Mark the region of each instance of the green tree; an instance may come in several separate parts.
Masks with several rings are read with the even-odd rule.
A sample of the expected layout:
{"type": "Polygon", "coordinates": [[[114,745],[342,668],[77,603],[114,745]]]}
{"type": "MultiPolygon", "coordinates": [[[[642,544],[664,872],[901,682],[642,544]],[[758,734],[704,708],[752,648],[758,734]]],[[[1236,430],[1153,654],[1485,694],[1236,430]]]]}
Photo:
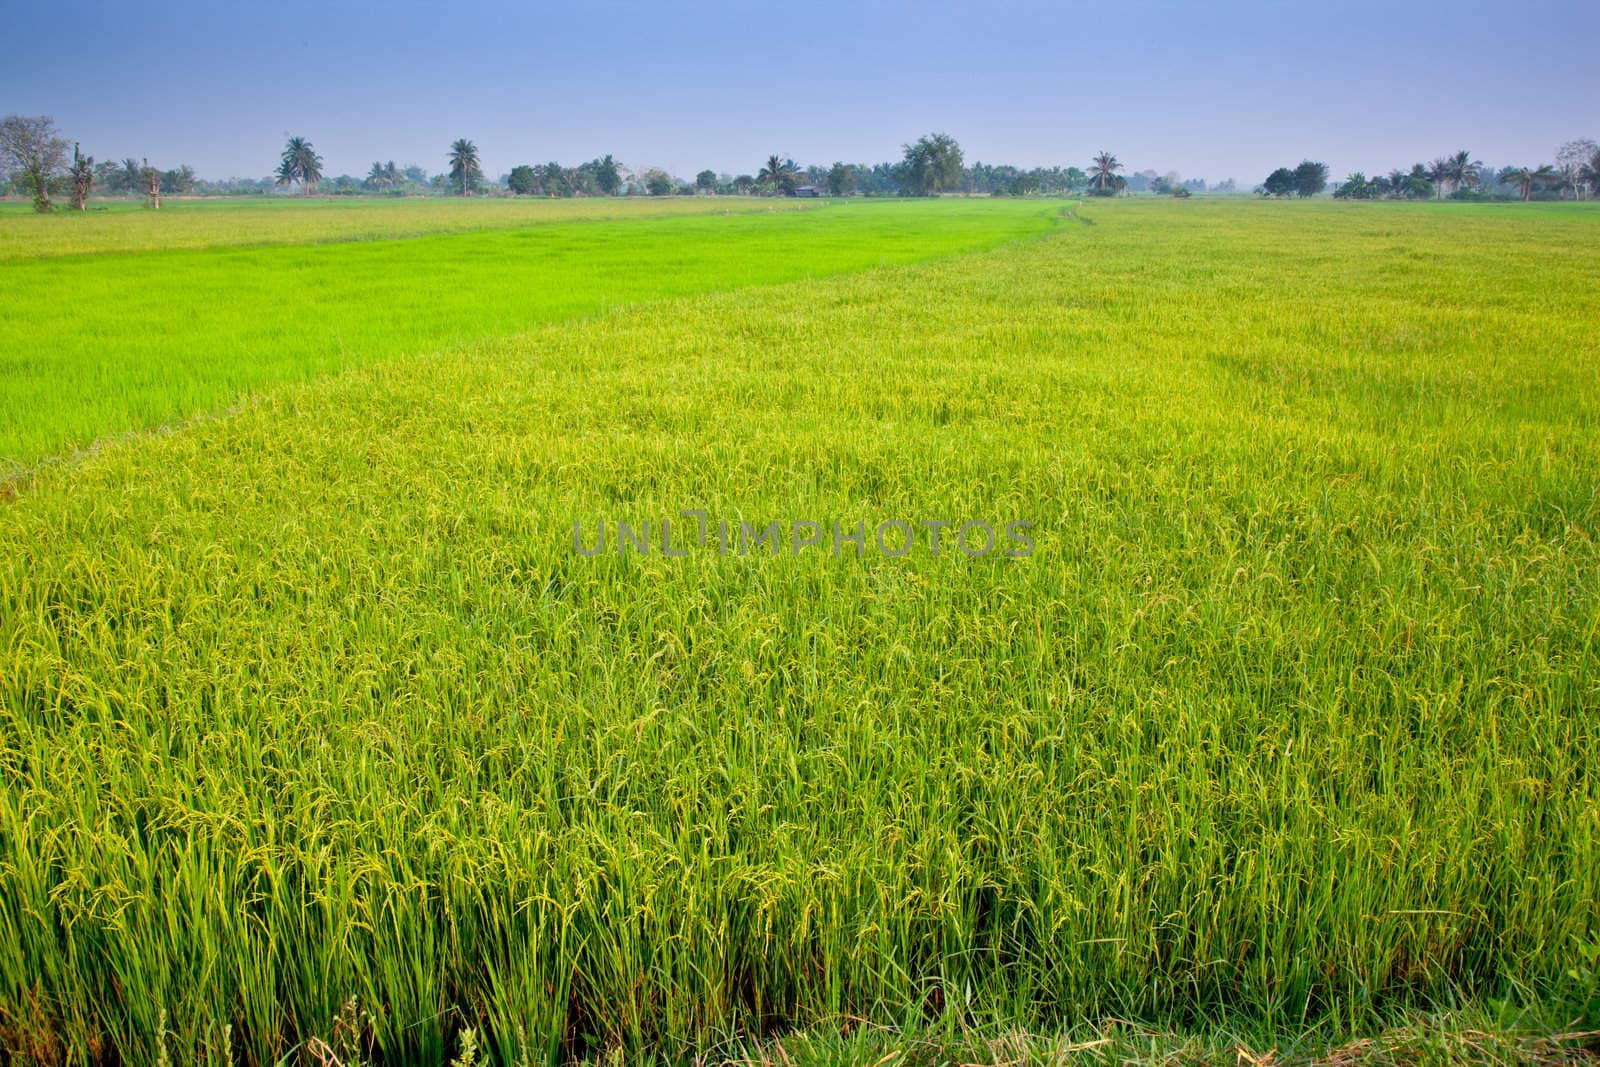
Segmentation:
{"type": "Polygon", "coordinates": [[[94,165],[94,184],[104,191],[112,193],[126,191],[121,188],[122,165],[116,162],[107,160],[94,165]]]}
{"type": "Polygon", "coordinates": [[[1537,184],[1557,181],[1559,174],[1552,166],[1546,164],[1535,168],[1523,167],[1511,170],[1501,176],[1501,180],[1516,187],[1523,202],[1528,202],[1537,184]]]}
{"type": "Polygon", "coordinates": [[[742,174],[735,177],[732,182],[736,195],[749,196],[756,190],[756,180],[752,175],[742,174]]]}
{"type": "Polygon", "coordinates": [[[575,189],[571,173],[557,162],[551,160],[541,168],[537,168],[540,189],[548,195],[563,197],[573,196],[575,189]]]}
{"type": "Polygon", "coordinates": [[[1355,172],[1347,177],[1345,181],[1336,188],[1333,194],[1336,199],[1372,199],[1381,193],[1383,187],[1377,182],[1369,179],[1361,172],[1355,172]]]}
{"type": "Polygon", "coordinates": [[[161,190],[164,195],[175,196],[181,196],[193,194],[197,179],[194,169],[188,165],[181,165],[177,168],[162,172],[161,177],[161,190]]]}
{"type": "Polygon", "coordinates": [[[370,188],[380,192],[394,190],[403,185],[406,179],[394,161],[390,160],[386,163],[373,162],[364,183],[370,188]]]}
{"type": "Polygon", "coordinates": [[[483,178],[477,146],[471,141],[462,137],[451,144],[448,159],[449,164],[448,173],[451,186],[460,196],[471,196],[481,185],[483,178]]]}
{"type": "Polygon", "coordinates": [[[1450,161],[1440,156],[1427,166],[1425,174],[1437,195],[1441,200],[1445,195],[1450,179],[1450,161]]]}
{"type": "Polygon", "coordinates": [[[828,172],[826,182],[830,195],[838,197],[850,195],[855,190],[856,176],[854,168],[842,162],[835,162],[828,172]]]}
{"type": "Polygon", "coordinates": [[[702,192],[715,194],[717,187],[717,177],[714,171],[707,169],[697,173],[695,184],[696,189],[702,192]]]}
{"type": "Polygon", "coordinates": [[[48,212],[52,206],[49,195],[51,181],[59,175],[65,165],[67,142],[60,135],[52,119],[47,116],[27,116],[9,115],[0,121],[0,163],[33,192],[35,211],[48,212]]]}
{"type": "Polygon", "coordinates": [[[304,137],[292,136],[287,140],[275,177],[275,185],[286,186],[299,182],[304,195],[314,195],[318,181],[322,178],[322,157],[315,153],[313,145],[304,137]]]}
{"type": "Polygon", "coordinates": [[[1453,193],[1474,187],[1479,183],[1483,164],[1479,161],[1472,160],[1470,152],[1462,150],[1444,160],[1444,173],[1453,193]]]}
{"type": "Polygon", "coordinates": [[[1294,170],[1284,167],[1280,167],[1273,171],[1266,179],[1261,188],[1264,195],[1275,197],[1286,197],[1294,193],[1296,185],[1294,170]]]}
{"type": "Polygon", "coordinates": [[[540,191],[540,184],[535,169],[529,165],[519,165],[512,168],[507,179],[508,188],[514,195],[531,195],[540,191]]]}
{"type": "Polygon", "coordinates": [[[1102,151],[1093,157],[1088,173],[1088,188],[1097,195],[1106,196],[1113,195],[1125,186],[1125,180],[1116,172],[1124,168],[1113,154],[1102,151]]]}
{"type": "Polygon", "coordinates": [[[670,195],[674,190],[675,184],[671,176],[666,172],[658,168],[650,168],[643,173],[643,181],[647,192],[652,196],[663,196],[670,195]]]}
{"type": "Polygon", "coordinates": [[[596,185],[600,192],[608,196],[615,196],[622,189],[623,181],[620,167],[610,153],[594,161],[594,174],[596,185]]]}
{"type": "Polygon", "coordinates": [[[756,176],[756,182],[774,193],[780,192],[792,193],[798,182],[798,167],[793,160],[772,154],[756,176]]]}
{"type": "Polygon", "coordinates": [[[74,205],[80,211],[86,210],[86,201],[91,191],[95,179],[94,160],[81,154],[79,145],[75,142],[73,148],[73,161],[69,170],[69,177],[72,189],[74,205]]]}
{"type": "Polygon", "coordinates": [[[910,190],[917,195],[930,196],[958,187],[963,177],[963,153],[958,143],[945,133],[933,133],[922,137],[917,142],[903,146],[903,163],[905,179],[910,190]]]}
{"type": "Polygon", "coordinates": [[[1326,189],[1328,169],[1327,164],[1305,160],[1293,170],[1294,193],[1299,197],[1306,198],[1320,194],[1326,189]]]}

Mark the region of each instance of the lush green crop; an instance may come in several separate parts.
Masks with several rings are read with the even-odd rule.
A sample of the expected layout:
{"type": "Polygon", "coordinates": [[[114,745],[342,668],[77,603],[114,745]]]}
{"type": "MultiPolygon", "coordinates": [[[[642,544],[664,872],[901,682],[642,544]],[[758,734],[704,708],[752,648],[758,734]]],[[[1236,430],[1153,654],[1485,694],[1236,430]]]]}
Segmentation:
{"type": "MultiPolygon", "coordinates": [[[[950,209],[906,202],[847,205],[820,212],[753,213],[535,226],[405,240],[14,260],[0,265],[9,307],[0,322],[0,467],[30,463],[115,432],[151,427],[227,404],[246,390],[408,352],[427,352],[449,343],[506,334],[536,322],[575,317],[640,300],[805,278],[934,256],[1044,232],[1053,222],[1060,206],[1033,203],[952,205],[950,209]]],[[[325,213],[283,222],[322,236],[325,213]]]]}
{"type": "Polygon", "coordinates": [[[402,198],[356,199],[344,198],[264,200],[257,198],[167,202],[159,212],[147,210],[137,201],[92,202],[89,212],[59,210],[45,217],[32,213],[30,205],[14,204],[0,214],[0,260],[53,255],[282,244],[361,239],[386,239],[563,222],[744,213],[776,213],[818,207],[816,201],[733,197],[637,199],[486,199],[402,198]]]}
{"type": "MultiPolygon", "coordinates": [[[[228,414],[40,468],[0,516],[0,1048],[43,1058],[217,1059],[267,1063],[350,1038],[340,1007],[355,997],[361,1048],[387,1062],[442,1063],[472,1029],[483,1053],[511,1063],[622,1050],[680,1054],[797,1027],[1065,1032],[1087,1019],[1337,1040],[1401,1013],[1506,997],[1581,1021],[1600,935],[1600,499],[1600,213],[1197,201],[1089,204],[1047,238],[912,265],[655,302],[258,390],[228,414]],[[733,521],[1032,520],[1033,556],[906,555],[578,555],[573,522],[657,522],[694,507],[733,521]]],[[[1053,1047],[1019,1038],[967,1050],[995,1063],[1053,1047]]],[[[828,210],[797,224],[875,226],[878,213],[828,210]]],[[[924,221],[989,209],[942,202],[917,209],[924,221]]],[[[844,1042],[838,1052],[893,1059],[880,1045],[844,1042]]]]}

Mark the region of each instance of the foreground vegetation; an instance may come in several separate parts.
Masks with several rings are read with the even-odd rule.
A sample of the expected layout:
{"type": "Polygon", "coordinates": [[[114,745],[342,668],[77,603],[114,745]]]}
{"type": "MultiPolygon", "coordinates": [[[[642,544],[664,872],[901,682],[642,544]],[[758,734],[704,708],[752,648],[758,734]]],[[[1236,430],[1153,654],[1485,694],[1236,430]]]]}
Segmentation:
{"type": "MultiPolygon", "coordinates": [[[[444,1063],[474,1043],[481,1061],[711,1054],[775,1063],[1202,1057],[1272,1063],[1271,1052],[1467,1063],[1566,1057],[1600,1026],[1600,647],[1599,503],[1600,215],[1573,209],[1190,203],[1088,204],[1045,239],[862,273],[666,300],[258,390],[228,415],[41,468],[0,515],[0,1046],[21,1061],[328,1062],[444,1063]],[[1027,560],[959,555],[577,556],[573,521],[659,521],[687,508],[750,520],[1031,519],[1038,550],[1027,560]]],[[[828,210],[802,225],[873,224],[828,210]]]]}

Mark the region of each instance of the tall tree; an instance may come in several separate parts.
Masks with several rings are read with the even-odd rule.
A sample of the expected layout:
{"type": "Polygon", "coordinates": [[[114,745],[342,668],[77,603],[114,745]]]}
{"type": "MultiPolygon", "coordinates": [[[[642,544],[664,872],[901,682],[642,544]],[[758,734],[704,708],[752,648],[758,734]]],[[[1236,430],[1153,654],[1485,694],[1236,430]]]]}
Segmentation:
{"type": "Polygon", "coordinates": [[[842,162],[835,162],[829,170],[826,181],[830,195],[838,197],[846,196],[854,191],[856,176],[854,168],[842,162]]]}
{"type": "Polygon", "coordinates": [[[1583,177],[1584,166],[1600,148],[1591,139],[1581,138],[1561,145],[1556,154],[1555,164],[1564,178],[1564,182],[1574,199],[1582,199],[1586,191],[1592,189],[1583,177]]]}
{"type": "Polygon", "coordinates": [[[1446,194],[1446,190],[1451,179],[1451,161],[1439,156],[1426,169],[1426,177],[1432,182],[1437,195],[1442,200],[1446,194]]]}
{"type": "Polygon", "coordinates": [[[963,153],[958,143],[946,133],[933,133],[922,137],[916,143],[903,146],[903,167],[910,189],[918,195],[929,196],[958,187],[963,175],[963,153]]]}
{"type": "Polygon", "coordinates": [[[1436,188],[1431,169],[1423,164],[1419,163],[1413,165],[1408,175],[1406,197],[1420,199],[1428,199],[1433,195],[1436,188]]]}
{"type": "Polygon", "coordinates": [[[647,193],[651,196],[666,196],[672,194],[674,187],[674,180],[670,174],[659,168],[648,168],[641,176],[647,193]]]}
{"type": "Polygon", "coordinates": [[[1579,178],[1593,194],[1595,190],[1600,189],[1600,148],[1596,148],[1590,155],[1589,159],[1579,167],[1579,178]]]}
{"type": "Polygon", "coordinates": [[[697,173],[695,184],[697,189],[701,192],[715,194],[717,187],[717,178],[714,171],[707,169],[697,173]]]}
{"type": "Polygon", "coordinates": [[[1124,179],[1116,173],[1124,167],[1113,154],[1101,150],[1093,158],[1088,172],[1089,178],[1089,188],[1099,195],[1111,195],[1120,190],[1125,183],[1124,179]]]}
{"type": "Polygon", "coordinates": [[[143,178],[143,167],[139,161],[126,156],[121,163],[121,174],[118,180],[118,184],[125,192],[136,195],[142,195],[144,187],[143,178]]]}
{"type": "Polygon", "coordinates": [[[770,156],[756,176],[756,181],[760,184],[766,186],[774,193],[780,192],[792,193],[798,182],[798,168],[794,161],[774,154],[770,156]]]}
{"type": "Polygon", "coordinates": [[[1536,168],[1521,167],[1510,171],[1502,175],[1502,180],[1516,187],[1523,202],[1528,202],[1535,187],[1538,183],[1555,181],[1559,176],[1554,168],[1547,164],[1536,168]]]}
{"type": "Polygon", "coordinates": [[[32,190],[35,210],[47,213],[50,209],[49,187],[51,180],[61,172],[65,164],[68,142],[61,137],[52,119],[47,116],[27,116],[9,115],[0,121],[0,161],[32,190]]]}
{"type": "Polygon", "coordinates": [[[476,145],[468,139],[462,138],[452,143],[449,152],[449,174],[451,185],[459,195],[470,196],[482,183],[483,177],[476,145]]]}
{"type": "Polygon", "coordinates": [[[148,159],[144,159],[139,171],[141,187],[147,197],[149,206],[155,210],[159,210],[163,175],[161,171],[149,164],[148,159]]]}
{"type": "Polygon", "coordinates": [[[1307,198],[1323,193],[1327,185],[1328,166],[1324,163],[1305,160],[1294,169],[1294,192],[1298,197],[1307,198]]]}
{"type": "Polygon", "coordinates": [[[1265,195],[1275,197],[1287,197],[1294,193],[1296,188],[1295,172],[1288,167],[1278,167],[1265,180],[1260,191],[1265,195]]]}
{"type": "Polygon", "coordinates": [[[403,183],[404,179],[394,161],[392,160],[385,163],[373,162],[364,181],[369,188],[381,192],[396,188],[403,183]]]}
{"type": "Polygon", "coordinates": [[[537,174],[534,168],[528,165],[519,165],[512,168],[507,177],[507,187],[514,195],[531,195],[539,191],[539,183],[537,174]]]}
{"type": "Polygon", "coordinates": [[[623,182],[620,165],[608,154],[594,161],[594,176],[596,185],[601,193],[608,196],[616,196],[623,186],[623,182]]]}
{"type": "Polygon", "coordinates": [[[189,195],[193,193],[197,179],[192,166],[185,164],[173,169],[163,172],[161,178],[161,188],[163,193],[169,196],[178,196],[189,195]]]}
{"type": "Polygon", "coordinates": [[[304,137],[292,136],[287,140],[275,178],[275,185],[286,186],[299,182],[305,195],[313,195],[322,176],[322,157],[315,153],[313,145],[304,137]]]}
{"type": "Polygon", "coordinates": [[[93,157],[82,156],[79,144],[75,142],[73,148],[73,161],[69,171],[69,177],[73,193],[74,206],[81,211],[86,210],[86,201],[92,189],[95,177],[94,162],[93,157]]]}
{"type": "Polygon", "coordinates": [[[1481,161],[1472,160],[1470,152],[1462,150],[1444,160],[1444,171],[1454,193],[1477,185],[1480,179],[1483,165],[1481,161]]]}

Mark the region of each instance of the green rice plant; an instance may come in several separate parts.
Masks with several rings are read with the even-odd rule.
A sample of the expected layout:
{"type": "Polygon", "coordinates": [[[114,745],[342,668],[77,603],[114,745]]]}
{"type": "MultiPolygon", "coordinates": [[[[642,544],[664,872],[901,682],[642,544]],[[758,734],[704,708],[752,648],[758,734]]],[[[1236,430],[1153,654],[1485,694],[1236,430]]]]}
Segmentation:
{"type": "MultiPolygon", "coordinates": [[[[201,1059],[226,1026],[236,1063],[303,1062],[353,997],[372,1062],[439,1065],[466,1053],[486,1062],[1109,1062],[1176,1057],[1233,1062],[1547,1062],[1578,1053],[1576,959],[1600,937],[1600,495],[1599,214],[1577,210],[1201,202],[1086,205],[1041,239],[760,288],[721,286],[252,388],[228,413],[40,467],[0,510],[0,1041],[12,1059],[70,1063],[201,1059]],[[737,522],[1032,521],[1032,555],[935,553],[921,525],[913,553],[575,552],[573,524],[677,521],[688,508],[737,522]]],[[[977,215],[988,205],[939,202],[915,211],[977,215]]]]}
{"type": "MultiPolygon", "coordinates": [[[[469,339],[499,336],[539,322],[590,315],[635,301],[818,276],[941,255],[1045,232],[1059,208],[1036,204],[935,206],[883,202],[812,212],[751,213],[549,225],[399,240],[0,261],[9,307],[0,324],[0,476],[107,435],[159,426],[229,404],[248,390],[469,339]]],[[[275,219],[314,236],[327,211],[296,216],[278,208],[275,219]]],[[[232,220],[237,215],[214,210],[209,217],[232,220]]]]}

